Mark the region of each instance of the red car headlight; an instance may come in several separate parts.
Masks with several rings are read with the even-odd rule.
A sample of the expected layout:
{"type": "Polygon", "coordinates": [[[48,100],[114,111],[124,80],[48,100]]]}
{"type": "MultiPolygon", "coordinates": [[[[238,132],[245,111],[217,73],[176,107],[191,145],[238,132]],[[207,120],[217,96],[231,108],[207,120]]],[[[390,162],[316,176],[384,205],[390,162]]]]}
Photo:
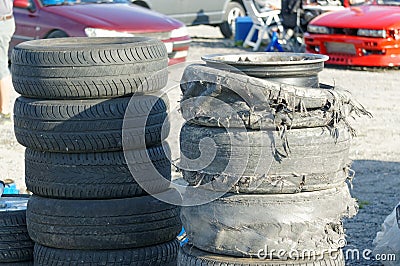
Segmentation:
{"type": "Polygon", "coordinates": [[[309,24],[307,27],[307,31],[310,33],[325,34],[330,34],[330,29],[328,27],[322,26],[313,25],[309,24]]]}
{"type": "Polygon", "coordinates": [[[386,38],[387,36],[386,31],[384,30],[378,30],[362,29],[358,29],[357,34],[358,36],[362,36],[378,38],[386,38]]]}

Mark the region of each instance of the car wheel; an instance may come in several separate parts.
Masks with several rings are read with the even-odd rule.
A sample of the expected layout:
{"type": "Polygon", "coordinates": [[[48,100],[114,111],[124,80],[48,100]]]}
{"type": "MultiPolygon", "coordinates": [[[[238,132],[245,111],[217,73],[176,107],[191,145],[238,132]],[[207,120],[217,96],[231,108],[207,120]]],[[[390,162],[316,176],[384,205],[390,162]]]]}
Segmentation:
{"type": "Polygon", "coordinates": [[[46,38],[48,39],[53,38],[60,38],[69,37],[68,34],[63,31],[57,30],[54,31],[49,34],[48,34],[46,38]]]}
{"type": "Polygon", "coordinates": [[[43,100],[21,97],[17,98],[14,105],[14,128],[16,137],[20,144],[26,147],[41,151],[59,152],[70,153],[112,151],[122,150],[122,130],[127,140],[124,143],[125,148],[140,148],[158,145],[167,136],[168,127],[162,125],[167,116],[167,109],[166,100],[148,95],[125,97],[110,99],[96,99],[63,101],[55,100],[43,100]],[[124,121],[131,121],[123,125],[126,109],[130,114],[124,121]],[[147,123],[143,130],[143,123],[147,123]]]}
{"type": "Polygon", "coordinates": [[[224,15],[224,20],[220,25],[220,30],[221,32],[225,38],[232,38],[233,35],[234,37],[235,31],[235,21],[237,17],[246,15],[245,14],[245,10],[243,6],[240,3],[236,2],[229,2],[226,11],[224,15]]]}
{"type": "MultiPolygon", "coordinates": [[[[125,159],[124,152],[120,151],[115,152],[87,153],[83,156],[79,153],[64,154],[62,153],[42,152],[27,148],[25,152],[25,180],[28,190],[39,196],[54,198],[73,199],[97,199],[120,198],[142,196],[147,194],[139,185],[133,175],[136,168],[143,173],[143,169],[156,168],[159,173],[166,179],[170,180],[171,176],[171,165],[166,154],[161,146],[145,149],[134,149],[125,152],[129,158],[125,159]],[[126,162],[129,161],[134,168],[132,174],[126,162]],[[146,159],[148,155],[150,160],[146,159]]],[[[146,176],[146,182],[153,182],[155,186],[153,191],[160,192],[167,190],[166,186],[152,180],[151,176],[146,176]]]]}
{"type": "Polygon", "coordinates": [[[34,244],[28,234],[26,222],[26,208],[29,197],[28,195],[9,195],[3,194],[0,198],[0,264],[15,265],[11,262],[29,261],[33,259],[33,248],[34,244]]]}
{"type": "Polygon", "coordinates": [[[179,208],[156,199],[151,196],[134,197],[130,198],[97,200],[96,199],[86,200],[56,199],[46,198],[33,195],[29,201],[27,211],[27,226],[29,234],[34,241],[41,245],[54,248],[85,250],[102,250],[135,248],[156,245],[171,241],[176,238],[182,228],[179,216],[179,208]]]}
{"type": "Polygon", "coordinates": [[[178,241],[175,240],[157,245],[142,248],[114,250],[74,250],[58,249],[47,247],[37,244],[35,245],[34,256],[36,265],[56,265],[60,266],[81,265],[124,265],[139,266],[143,265],[162,266],[176,266],[176,261],[179,245],[178,241]]]}

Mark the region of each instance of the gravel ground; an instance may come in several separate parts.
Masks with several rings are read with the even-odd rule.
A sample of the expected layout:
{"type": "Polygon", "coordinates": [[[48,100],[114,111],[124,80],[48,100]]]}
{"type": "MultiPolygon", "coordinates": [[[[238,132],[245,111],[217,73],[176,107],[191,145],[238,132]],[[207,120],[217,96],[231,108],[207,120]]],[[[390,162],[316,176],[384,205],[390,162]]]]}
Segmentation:
{"type": "MultiPolygon", "coordinates": [[[[362,70],[346,68],[326,67],[320,74],[320,81],[326,83],[339,86],[348,90],[375,116],[371,119],[363,117],[357,118],[352,124],[357,129],[358,135],[353,141],[351,149],[351,156],[356,174],[353,184],[352,195],[359,200],[361,207],[357,217],[343,221],[348,238],[348,248],[357,249],[361,252],[366,249],[373,249],[372,242],[383,221],[391,212],[400,199],[399,189],[400,185],[400,117],[400,93],[398,89],[400,82],[399,71],[390,69],[374,69],[362,70]]],[[[23,178],[24,174],[24,148],[17,143],[13,133],[12,124],[0,125],[0,164],[1,170],[0,179],[10,178],[15,180],[21,190],[25,189],[23,178]]],[[[190,33],[193,38],[193,42],[189,52],[188,62],[199,60],[202,55],[216,53],[227,53],[245,51],[245,49],[234,47],[233,41],[223,39],[217,28],[206,26],[198,26],[189,28],[190,33]]],[[[370,261],[360,258],[359,260],[348,258],[345,265],[382,265],[379,263],[370,261]]],[[[12,98],[18,97],[15,92],[12,98]]]]}

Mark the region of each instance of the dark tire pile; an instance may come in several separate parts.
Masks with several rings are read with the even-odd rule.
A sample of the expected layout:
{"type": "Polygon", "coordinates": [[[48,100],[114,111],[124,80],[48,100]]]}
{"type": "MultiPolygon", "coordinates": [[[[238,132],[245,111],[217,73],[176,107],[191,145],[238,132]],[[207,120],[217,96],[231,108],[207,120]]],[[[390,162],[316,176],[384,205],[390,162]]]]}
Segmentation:
{"type": "MultiPolygon", "coordinates": [[[[14,87],[21,96],[15,102],[14,114],[15,134],[19,143],[26,147],[25,157],[26,181],[27,188],[33,193],[29,201],[27,211],[27,230],[35,243],[34,252],[34,265],[175,265],[179,246],[175,238],[181,230],[179,208],[157,200],[141,188],[128,167],[123,149],[137,161],[130,162],[140,168],[154,166],[164,178],[171,179],[171,166],[162,146],[168,132],[162,132],[162,125],[167,115],[168,103],[166,99],[152,96],[148,93],[164,88],[167,81],[167,52],[162,42],[145,38],[61,38],[25,42],[15,48],[12,55],[12,70],[14,87]],[[128,108],[130,114],[124,137],[122,133],[124,116],[128,108]],[[136,121],[145,121],[145,128],[137,126],[136,121]],[[145,160],[147,155],[151,162],[145,160]]],[[[165,192],[168,188],[159,186],[157,192],[165,192]]]]}
{"type": "MultiPolygon", "coordinates": [[[[181,218],[190,243],[179,250],[178,265],[236,265],[345,265],[341,249],[345,244],[345,235],[341,218],[355,216],[358,208],[356,202],[350,195],[346,180],[350,179],[349,172],[350,162],[348,156],[351,138],[354,132],[347,121],[353,114],[370,115],[363,107],[355,102],[347,92],[325,85],[314,87],[304,87],[276,82],[236,71],[228,66],[205,60],[206,64],[191,65],[186,68],[181,81],[183,97],[181,105],[182,113],[187,121],[180,134],[181,153],[192,160],[204,154],[198,148],[203,139],[211,138],[216,148],[215,157],[205,168],[195,171],[183,170],[183,177],[192,186],[201,186],[211,191],[227,192],[224,196],[207,204],[182,208],[181,218]],[[234,109],[233,116],[225,116],[225,112],[217,112],[224,103],[234,109]],[[237,176],[223,172],[230,162],[230,168],[242,175],[237,176]],[[243,140],[243,145],[238,149],[232,145],[232,140],[243,140]],[[263,136],[268,138],[271,142],[262,142],[263,136]],[[241,162],[248,160],[244,167],[241,162]]],[[[235,61],[245,63],[250,61],[245,56],[235,61]]]]}
{"type": "Polygon", "coordinates": [[[29,195],[24,195],[2,194],[0,200],[0,265],[7,265],[11,266],[24,265],[33,265],[33,256],[34,244],[29,235],[27,230],[26,215],[26,208],[29,197],[29,195]]]}

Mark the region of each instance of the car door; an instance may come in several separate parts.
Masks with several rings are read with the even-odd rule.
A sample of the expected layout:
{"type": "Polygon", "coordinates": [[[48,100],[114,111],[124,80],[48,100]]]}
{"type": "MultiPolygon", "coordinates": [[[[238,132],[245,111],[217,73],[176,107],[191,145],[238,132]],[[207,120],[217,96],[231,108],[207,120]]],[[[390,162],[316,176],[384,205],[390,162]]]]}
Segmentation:
{"type": "Polygon", "coordinates": [[[230,0],[146,0],[146,2],[151,9],[156,11],[170,16],[183,22],[187,25],[212,24],[217,24],[222,22],[222,18],[224,13],[224,9],[226,4],[230,0]]]}
{"type": "Polygon", "coordinates": [[[187,7],[186,11],[190,16],[191,19],[189,25],[210,24],[217,24],[221,23],[224,14],[224,10],[226,3],[230,0],[199,0],[193,1],[189,0],[185,0],[187,7]]]}
{"type": "Polygon", "coordinates": [[[14,7],[14,11],[13,9],[16,25],[16,29],[14,34],[12,38],[10,48],[14,47],[16,45],[24,41],[32,40],[36,38],[37,27],[38,13],[35,2],[33,0],[29,0],[30,7],[26,8],[22,8],[14,7]]]}

